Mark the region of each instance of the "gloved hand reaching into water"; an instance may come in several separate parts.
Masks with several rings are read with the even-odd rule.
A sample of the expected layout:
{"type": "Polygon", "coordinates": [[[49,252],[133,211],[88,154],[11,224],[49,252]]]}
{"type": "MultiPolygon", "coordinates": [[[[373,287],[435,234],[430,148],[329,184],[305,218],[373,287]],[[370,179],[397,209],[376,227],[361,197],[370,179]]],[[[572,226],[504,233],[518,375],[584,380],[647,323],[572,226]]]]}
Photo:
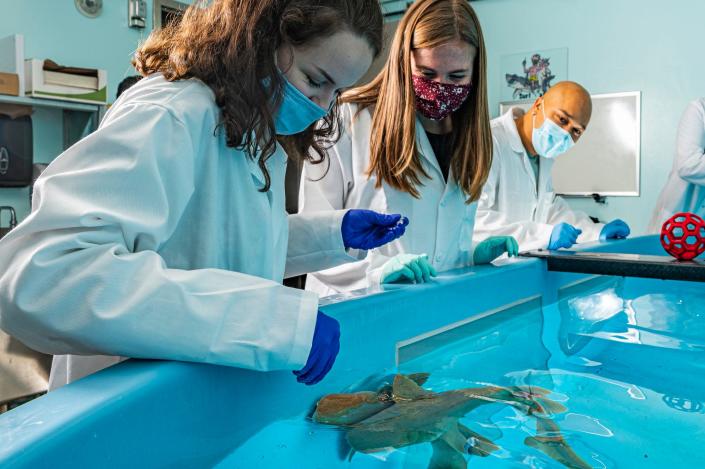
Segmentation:
{"type": "Polygon", "coordinates": [[[312,385],[321,381],[331,369],[339,352],[340,346],[340,326],[337,320],[328,316],[320,311],[318,311],[310,354],[303,369],[293,372],[297,377],[298,382],[308,385],[312,385]]]}
{"type": "Polygon", "coordinates": [[[474,248],[473,261],[475,265],[488,264],[506,252],[509,257],[517,256],[519,248],[516,240],[510,236],[493,236],[481,242],[474,248]]]}
{"type": "Polygon", "coordinates": [[[388,215],[369,210],[353,209],[347,212],[343,217],[341,229],[344,245],[346,249],[350,248],[367,250],[379,247],[392,241],[402,236],[409,222],[408,218],[403,217],[399,214],[388,215]]]}
{"type": "Polygon", "coordinates": [[[577,241],[578,236],[582,233],[582,230],[578,229],[567,223],[561,223],[554,226],[548,245],[548,250],[556,250],[562,248],[571,248],[577,241]]]}
{"type": "Polygon", "coordinates": [[[422,283],[429,282],[431,277],[435,277],[437,273],[435,269],[430,263],[426,254],[414,255],[416,254],[398,254],[386,262],[382,267],[381,283],[386,284],[404,281],[409,281],[417,283],[422,283]]]}
{"type": "Polygon", "coordinates": [[[630,233],[630,229],[626,222],[625,222],[620,219],[615,219],[604,226],[600,234],[600,240],[604,241],[608,239],[624,239],[628,237],[630,233]]]}

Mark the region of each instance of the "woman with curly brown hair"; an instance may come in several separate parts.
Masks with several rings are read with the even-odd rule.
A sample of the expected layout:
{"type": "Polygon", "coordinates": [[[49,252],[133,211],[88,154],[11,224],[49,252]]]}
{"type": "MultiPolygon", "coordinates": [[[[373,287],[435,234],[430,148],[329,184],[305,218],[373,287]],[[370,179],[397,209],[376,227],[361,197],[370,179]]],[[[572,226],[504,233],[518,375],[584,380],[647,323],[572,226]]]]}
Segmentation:
{"type": "Polygon", "coordinates": [[[281,286],[281,278],[348,261],[347,248],[375,247],[403,233],[401,218],[363,211],[327,212],[288,218],[284,209],[284,174],[288,158],[277,138],[288,148],[314,148],[312,161],[325,161],[325,151],[316,139],[333,134],[337,113],[336,98],[340,90],[357,82],[381,48],[382,15],[377,0],[216,0],[191,6],[179,24],[153,33],[135,55],[135,68],[146,77],[123,94],[107,114],[99,129],[55,159],[36,184],[32,215],[0,243],[0,327],[39,351],[55,354],[79,354],[56,357],[52,373],[53,388],[121,360],[117,356],[195,361],[262,370],[296,369],[299,381],[312,385],[331,369],[339,348],[339,323],[319,312],[317,295],[281,286]],[[311,125],[324,116],[324,125],[311,125]]]}

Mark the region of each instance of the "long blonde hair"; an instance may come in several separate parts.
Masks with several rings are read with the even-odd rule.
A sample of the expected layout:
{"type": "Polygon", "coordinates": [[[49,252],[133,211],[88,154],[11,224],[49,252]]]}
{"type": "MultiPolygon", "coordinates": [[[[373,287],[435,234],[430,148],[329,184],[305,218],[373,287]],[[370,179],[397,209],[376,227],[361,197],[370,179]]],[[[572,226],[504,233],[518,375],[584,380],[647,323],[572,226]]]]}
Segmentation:
{"type": "Polygon", "coordinates": [[[416,141],[416,112],[411,67],[412,51],[419,48],[433,48],[459,39],[468,43],[477,49],[472,78],[472,88],[469,96],[460,109],[452,114],[453,131],[451,135],[454,151],[451,162],[455,179],[468,198],[468,203],[477,200],[487,179],[492,161],[492,142],[487,98],[486,53],[482,32],[478,18],[466,0],[417,0],[407,11],[397,28],[390,50],[390,54],[382,71],[368,84],[349,91],[342,97],[342,101],[359,104],[359,110],[374,108],[370,141],[370,164],[366,175],[377,177],[376,186],[381,187],[383,181],[398,190],[420,197],[417,187],[422,184],[422,177],[430,179],[421,162],[416,141]]]}

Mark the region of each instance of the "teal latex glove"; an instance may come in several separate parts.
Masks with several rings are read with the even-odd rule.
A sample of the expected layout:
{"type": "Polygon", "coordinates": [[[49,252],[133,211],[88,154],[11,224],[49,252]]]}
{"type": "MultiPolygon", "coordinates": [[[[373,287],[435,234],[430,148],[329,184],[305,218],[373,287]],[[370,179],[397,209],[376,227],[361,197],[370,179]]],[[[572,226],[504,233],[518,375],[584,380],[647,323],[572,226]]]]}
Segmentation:
{"type": "Polygon", "coordinates": [[[384,264],[382,268],[381,284],[397,283],[405,281],[409,281],[417,283],[424,283],[430,281],[430,277],[434,277],[438,274],[435,269],[430,263],[426,254],[414,255],[416,254],[398,254],[384,264]]]}
{"type": "Polygon", "coordinates": [[[479,243],[475,248],[473,256],[474,263],[475,265],[488,264],[506,252],[509,257],[517,256],[519,248],[516,240],[510,236],[494,236],[496,237],[491,237],[479,243]]]}

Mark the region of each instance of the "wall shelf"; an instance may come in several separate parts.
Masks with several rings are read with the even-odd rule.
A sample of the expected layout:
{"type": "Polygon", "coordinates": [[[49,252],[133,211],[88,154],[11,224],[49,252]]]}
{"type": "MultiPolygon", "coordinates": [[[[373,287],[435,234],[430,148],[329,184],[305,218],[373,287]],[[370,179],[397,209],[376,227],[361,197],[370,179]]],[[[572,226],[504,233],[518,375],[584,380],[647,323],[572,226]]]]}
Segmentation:
{"type": "Polygon", "coordinates": [[[20,97],[0,94],[0,103],[23,105],[35,107],[52,108],[57,108],[66,110],[90,112],[100,112],[104,106],[99,104],[93,104],[68,101],[51,99],[47,99],[28,97],[20,97]]]}

